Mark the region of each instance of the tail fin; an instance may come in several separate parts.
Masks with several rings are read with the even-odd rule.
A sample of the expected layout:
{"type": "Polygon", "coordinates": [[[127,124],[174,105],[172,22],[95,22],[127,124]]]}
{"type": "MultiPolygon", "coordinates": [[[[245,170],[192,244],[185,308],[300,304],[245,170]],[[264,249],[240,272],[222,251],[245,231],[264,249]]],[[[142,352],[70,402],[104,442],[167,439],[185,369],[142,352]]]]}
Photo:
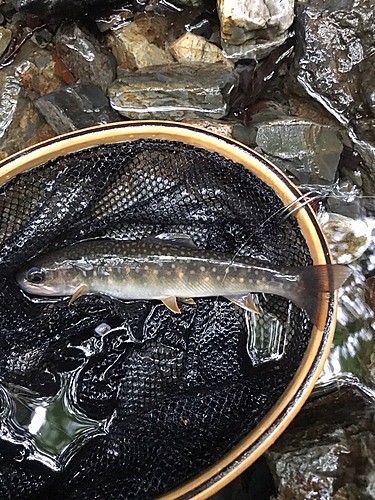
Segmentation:
{"type": "Polygon", "coordinates": [[[328,265],[320,265],[294,268],[293,273],[299,276],[298,285],[290,298],[295,304],[307,312],[312,322],[322,331],[325,324],[325,318],[321,316],[319,305],[322,299],[328,301],[328,294],[341,286],[351,274],[352,272],[346,265],[330,264],[328,265]]]}

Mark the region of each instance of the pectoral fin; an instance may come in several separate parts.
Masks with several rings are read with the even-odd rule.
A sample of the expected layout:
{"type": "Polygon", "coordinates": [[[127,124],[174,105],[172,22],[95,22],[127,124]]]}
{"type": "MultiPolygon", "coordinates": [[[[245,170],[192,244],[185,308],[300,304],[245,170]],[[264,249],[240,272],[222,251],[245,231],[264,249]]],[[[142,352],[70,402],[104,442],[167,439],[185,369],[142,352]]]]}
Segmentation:
{"type": "Polygon", "coordinates": [[[69,306],[80,297],[88,292],[88,287],[85,285],[80,285],[75,291],[71,299],[68,304],[69,306]]]}
{"type": "Polygon", "coordinates": [[[181,314],[181,312],[177,304],[176,298],[175,296],[171,296],[164,299],[161,299],[165,306],[169,308],[172,311],[176,313],[181,314]]]}
{"type": "Polygon", "coordinates": [[[245,310],[259,314],[259,311],[253,300],[250,293],[247,295],[228,295],[224,297],[226,298],[245,310]]]}

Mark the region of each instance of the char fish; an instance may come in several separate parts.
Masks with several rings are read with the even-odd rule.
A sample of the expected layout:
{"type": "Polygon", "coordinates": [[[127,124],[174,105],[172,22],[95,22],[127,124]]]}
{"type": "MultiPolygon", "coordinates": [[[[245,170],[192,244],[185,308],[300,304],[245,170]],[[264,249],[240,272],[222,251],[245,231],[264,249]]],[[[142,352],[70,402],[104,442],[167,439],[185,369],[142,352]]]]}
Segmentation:
{"type": "Polygon", "coordinates": [[[262,261],[197,248],[189,237],[182,235],[161,235],[157,238],[131,241],[104,239],[87,240],[33,259],[17,274],[16,279],[21,288],[28,293],[43,296],[72,296],[70,303],[86,293],[101,293],[124,300],[160,300],[174,312],[180,313],[176,298],[194,305],[194,298],[200,297],[223,296],[247,310],[257,311],[251,297],[251,292],[275,294],[287,298],[307,312],[313,323],[322,328],[324,323],[319,314],[319,305],[322,294],[326,295],[341,286],[351,273],[348,267],[341,265],[325,265],[298,267],[273,267],[262,261]]]}

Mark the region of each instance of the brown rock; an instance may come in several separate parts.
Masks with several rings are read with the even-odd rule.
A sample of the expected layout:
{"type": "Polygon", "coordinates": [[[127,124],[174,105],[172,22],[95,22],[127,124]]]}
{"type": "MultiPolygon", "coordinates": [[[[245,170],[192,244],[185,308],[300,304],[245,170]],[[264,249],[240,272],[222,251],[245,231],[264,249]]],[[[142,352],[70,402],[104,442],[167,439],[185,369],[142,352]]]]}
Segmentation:
{"type": "Polygon", "coordinates": [[[140,16],[130,24],[110,33],[107,38],[108,43],[117,61],[119,67],[131,69],[168,64],[172,61],[172,57],[166,50],[166,41],[165,36],[167,32],[166,19],[159,16],[149,14],[140,16]]]}
{"type": "Polygon", "coordinates": [[[61,25],[56,34],[55,38],[56,52],[58,56],[77,81],[84,83],[92,83],[98,86],[105,92],[110,84],[115,79],[116,67],[114,57],[103,48],[95,37],[74,23],[61,25]]]}
{"type": "Polygon", "coordinates": [[[44,66],[40,68],[30,62],[28,69],[20,75],[21,80],[20,84],[26,89],[33,90],[41,96],[60,89],[65,83],[60,79],[56,73],[56,64],[52,57],[49,54],[50,61],[44,66]]]}
{"type": "Polygon", "coordinates": [[[196,62],[217,63],[221,63],[233,67],[233,63],[226,59],[221,49],[215,45],[207,41],[204,37],[196,35],[190,32],[187,32],[170,46],[170,51],[177,61],[183,63],[196,62]]]}

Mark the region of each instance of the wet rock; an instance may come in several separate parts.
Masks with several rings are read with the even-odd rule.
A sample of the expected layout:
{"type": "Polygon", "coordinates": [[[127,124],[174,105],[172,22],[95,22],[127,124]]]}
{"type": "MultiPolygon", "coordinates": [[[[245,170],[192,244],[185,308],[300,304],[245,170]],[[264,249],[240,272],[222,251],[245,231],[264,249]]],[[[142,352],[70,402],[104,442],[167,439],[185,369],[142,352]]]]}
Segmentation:
{"type": "Polygon", "coordinates": [[[374,116],[373,98],[375,86],[375,55],[373,49],[375,42],[375,13],[373,0],[348,0],[344,2],[317,0],[311,0],[307,2],[299,2],[297,12],[297,56],[295,60],[295,81],[311,96],[317,100],[349,130],[349,134],[355,146],[365,161],[369,170],[368,175],[370,182],[363,187],[368,191],[375,191],[375,173],[371,167],[375,160],[375,150],[373,146],[375,139],[375,131],[371,123],[374,116]]]}
{"type": "Polygon", "coordinates": [[[282,44],[285,40],[287,35],[287,31],[293,21],[294,15],[293,10],[294,0],[283,0],[279,1],[269,0],[239,0],[235,2],[228,0],[218,0],[217,6],[221,27],[222,46],[226,56],[234,60],[245,59],[260,59],[266,56],[276,47],[282,44]]]}
{"type": "Polygon", "coordinates": [[[4,159],[10,155],[30,146],[54,136],[54,133],[39,114],[32,103],[26,96],[25,90],[20,86],[20,78],[17,74],[5,75],[1,78],[0,119],[0,159],[4,159]]]}
{"type": "Polygon", "coordinates": [[[11,30],[5,28],[0,26],[0,56],[3,54],[9,43],[11,39],[12,35],[12,34],[11,30]]]}
{"type": "Polygon", "coordinates": [[[277,164],[283,171],[288,171],[296,177],[300,183],[330,183],[334,180],[342,149],[342,144],[338,138],[336,129],[309,121],[292,117],[268,122],[262,122],[255,125],[257,129],[256,144],[267,155],[281,159],[277,164]]]}
{"type": "Polygon", "coordinates": [[[194,63],[190,65],[159,66],[152,68],[146,68],[139,70],[135,73],[131,72],[125,73],[109,87],[109,97],[113,108],[124,116],[131,119],[154,118],[160,119],[183,120],[191,118],[223,118],[227,112],[227,105],[224,96],[229,88],[233,87],[233,73],[223,65],[194,63]]]}
{"type": "Polygon", "coordinates": [[[372,498],[375,490],[375,477],[373,471],[373,465],[375,458],[375,403],[367,395],[354,385],[342,386],[334,392],[315,398],[307,403],[292,423],[266,454],[267,460],[277,485],[275,500],[303,500],[315,498],[329,500],[351,500],[372,498]]]}
{"type": "Polygon", "coordinates": [[[26,89],[35,91],[40,96],[44,95],[62,88],[65,84],[63,80],[58,75],[56,71],[56,63],[50,52],[42,51],[31,55],[30,54],[28,62],[24,64],[20,73],[21,85],[26,89]]]}
{"type": "Polygon", "coordinates": [[[330,213],[327,220],[322,223],[322,229],[327,239],[334,262],[342,264],[347,264],[359,258],[364,253],[371,243],[371,236],[372,228],[366,219],[355,219],[334,213],[330,213]]]}
{"type": "Polygon", "coordinates": [[[232,137],[232,133],[234,125],[234,122],[230,122],[215,120],[192,119],[184,121],[185,123],[206,129],[215,133],[217,133],[228,137],[232,137]]]}
{"type": "Polygon", "coordinates": [[[196,35],[190,32],[187,32],[170,46],[170,51],[176,60],[181,63],[197,62],[214,63],[221,63],[233,67],[233,63],[226,59],[221,49],[215,45],[207,41],[204,37],[196,35]]]}
{"type": "Polygon", "coordinates": [[[90,84],[79,84],[72,87],[67,87],[63,89],[46,95],[40,98],[35,102],[35,106],[45,118],[46,121],[57,134],[61,134],[97,125],[120,121],[121,117],[114,111],[110,107],[106,96],[97,86],[90,84]]]}
{"type": "Polygon", "coordinates": [[[172,62],[172,57],[166,50],[166,36],[167,30],[166,18],[160,16],[148,14],[140,16],[133,22],[109,34],[107,40],[117,61],[119,67],[133,69],[167,64],[172,62]]]}
{"type": "Polygon", "coordinates": [[[13,119],[14,114],[17,106],[21,89],[19,82],[19,78],[14,75],[8,75],[4,72],[1,77],[0,107],[0,138],[2,138],[13,119]]]}
{"type": "Polygon", "coordinates": [[[110,84],[115,79],[116,69],[115,61],[112,55],[102,48],[98,41],[91,35],[74,23],[61,25],[56,34],[55,41],[56,53],[66,67],[80,83],[92,83],[98,86],[105,92],[110,84]]]}

